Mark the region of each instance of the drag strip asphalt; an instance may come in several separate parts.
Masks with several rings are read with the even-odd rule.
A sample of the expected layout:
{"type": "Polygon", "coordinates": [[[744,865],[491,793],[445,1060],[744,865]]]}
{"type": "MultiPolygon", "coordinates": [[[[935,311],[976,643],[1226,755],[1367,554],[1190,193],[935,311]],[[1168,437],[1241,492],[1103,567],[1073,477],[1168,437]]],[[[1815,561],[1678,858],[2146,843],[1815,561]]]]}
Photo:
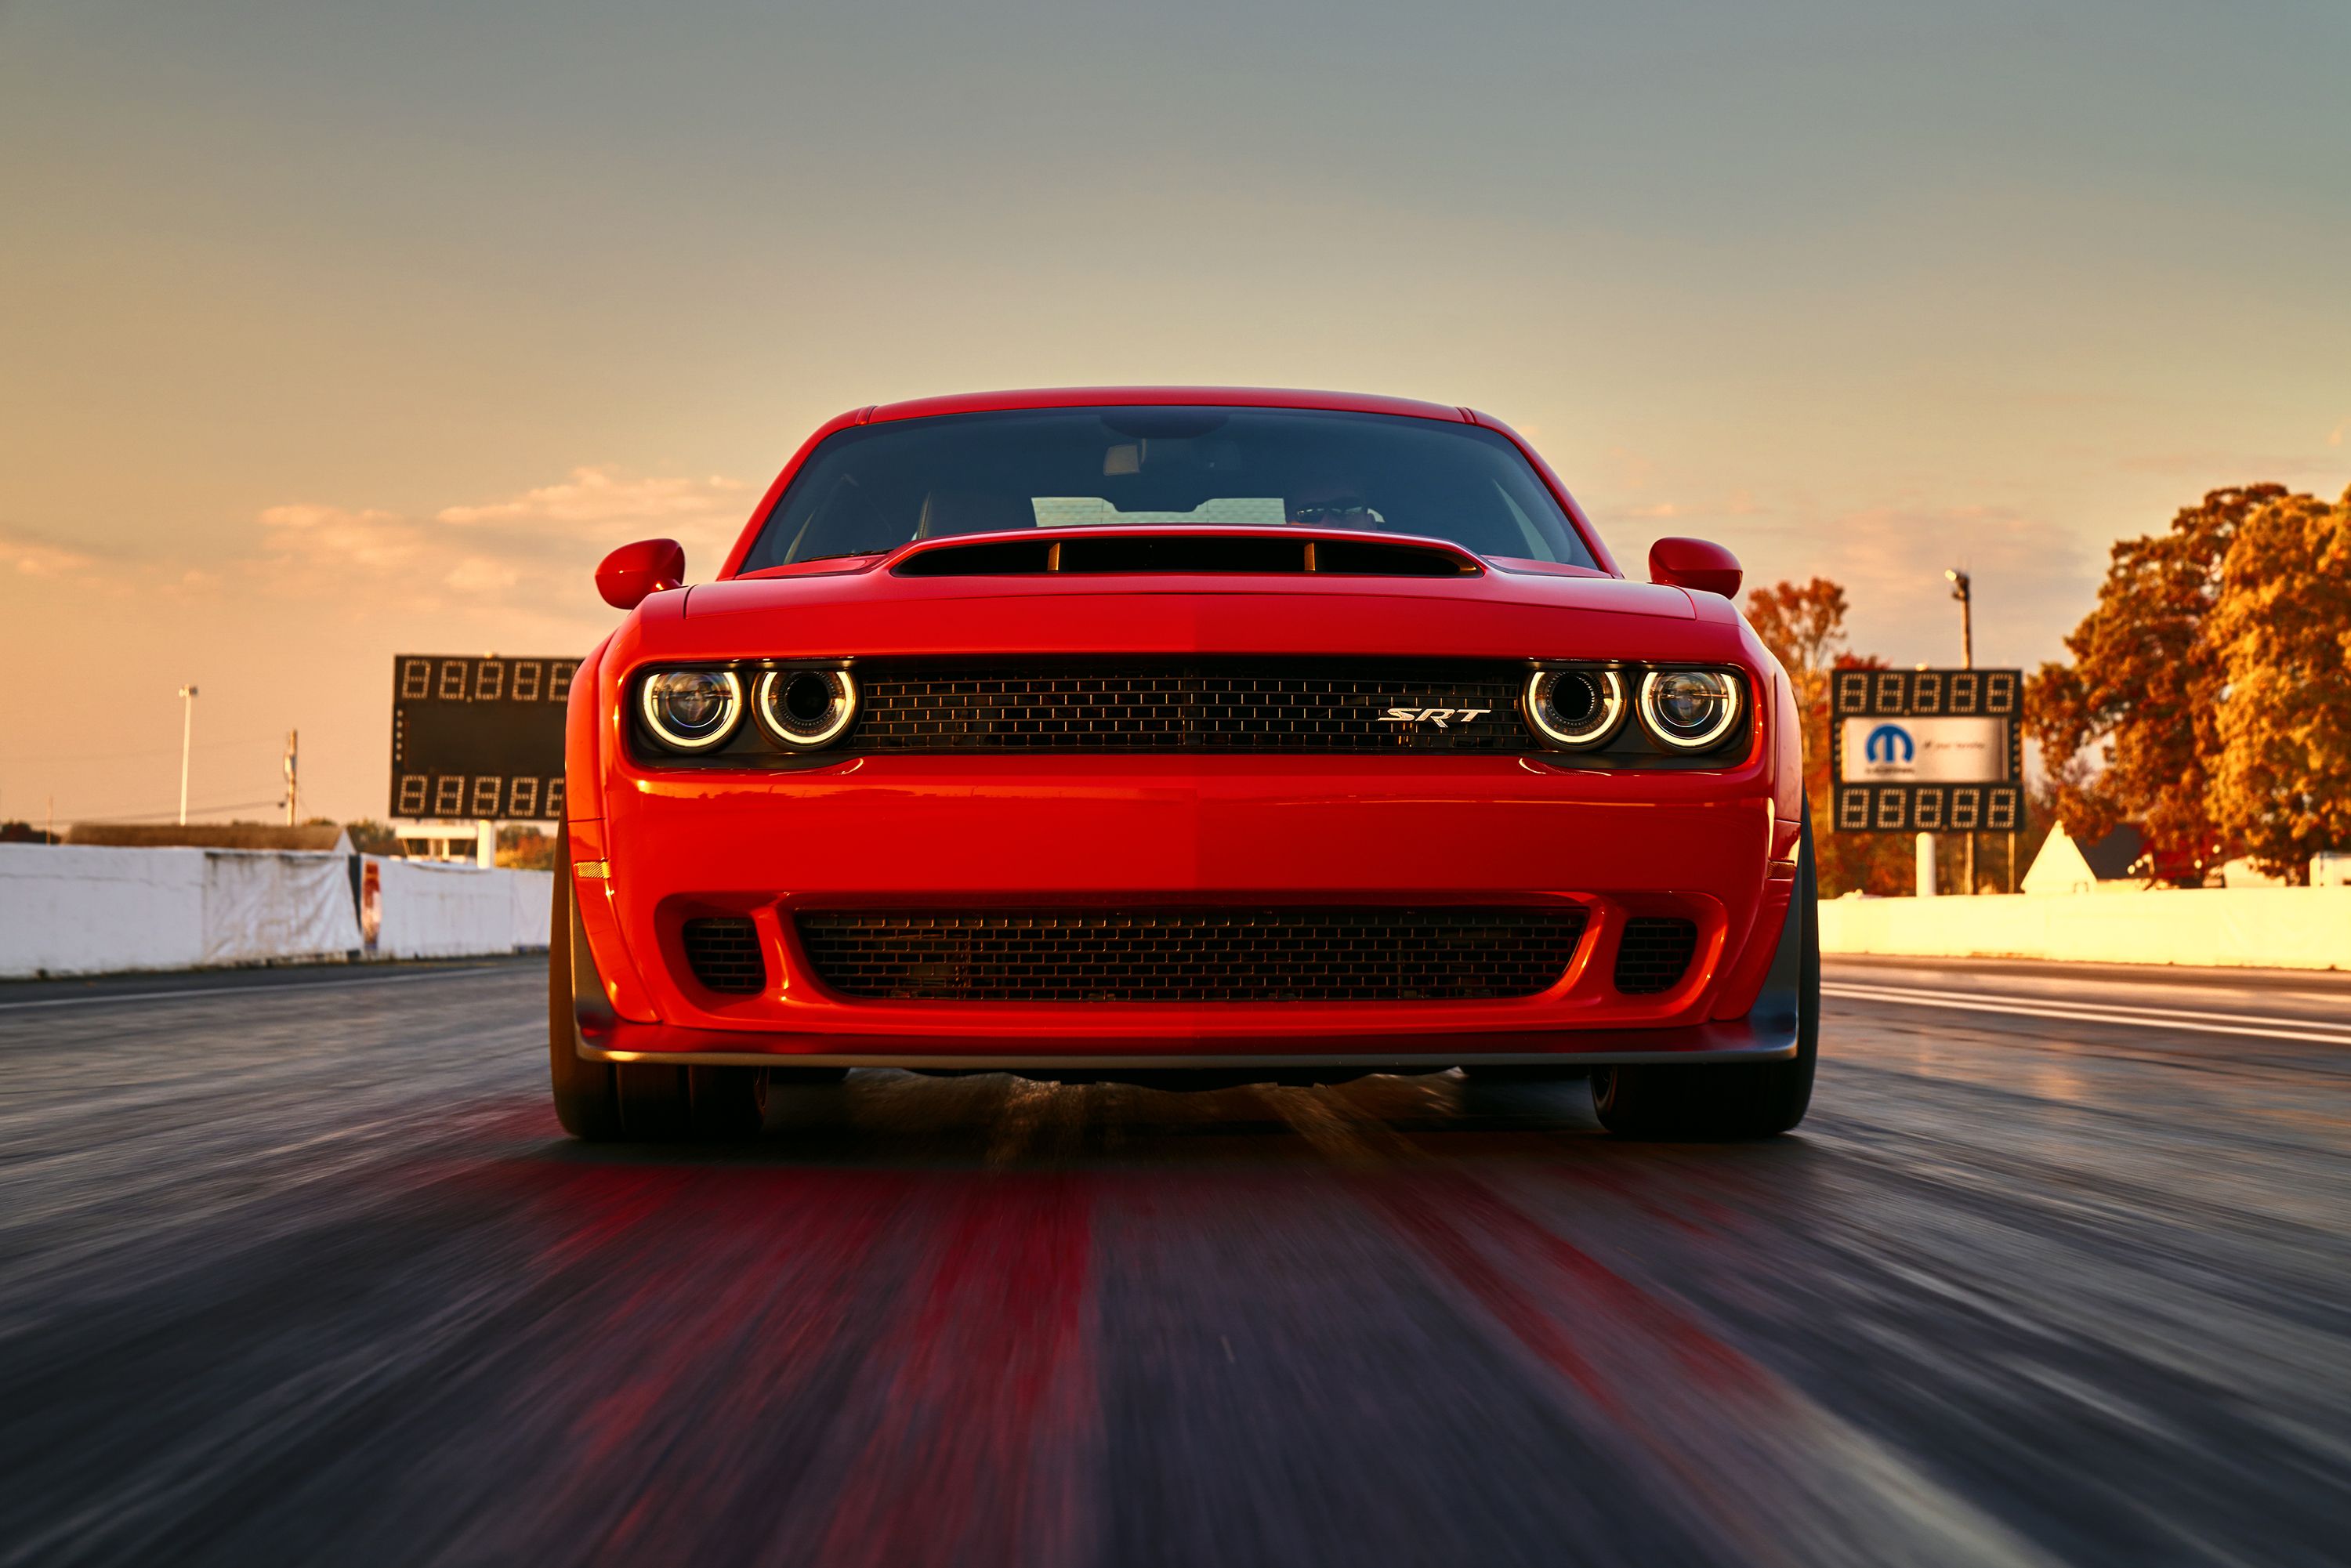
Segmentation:
{"type": "Polygon", "coordinates": [[[780,1091],[760,1139],[726,1147],[583,1146],[562,1138],[545,1103],[544,973],[518,961],[6,985],[0,998],[0,1565],[129,1563],[1458,1564],[2306,1563],[2343,1560],[2351,1460],[2351,977],[1833,958],[1814,1110],[1794,1135],[1753,1145],[1637,1145],[1599,1131],[1585,1087],[1411,1076],[1196,1093],[862,1071],[839,1087],[780,1091]]]}

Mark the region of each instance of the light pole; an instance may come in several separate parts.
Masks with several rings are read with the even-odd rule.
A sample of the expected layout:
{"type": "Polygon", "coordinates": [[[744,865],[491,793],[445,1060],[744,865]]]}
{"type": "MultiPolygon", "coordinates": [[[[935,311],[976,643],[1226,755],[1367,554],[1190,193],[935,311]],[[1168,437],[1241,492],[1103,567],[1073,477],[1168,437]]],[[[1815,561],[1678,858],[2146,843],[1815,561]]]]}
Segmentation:
{"type": "MultiPolygon", "coordinates": [[[[1962,614],[1962,669],[1972,669],[1971,599],[1971,578],[1967,571],[1949,568],[1944,575],[1952,584],[1952,597],[1960,604],[1962,614]]],[[[1963,893],[1972,895],[1976,890],[1975,856],[1976,833],[1971,828],[1965,836],[1963,893]]]]}
{"type": "Polygon", "coordinates": [[[178,695],[183,700],[183,738],[178,819],[179,826],[186,826],[193,718],[193,704],[198,694],[198,687],[191,683],[179,688],[178,695]]]}

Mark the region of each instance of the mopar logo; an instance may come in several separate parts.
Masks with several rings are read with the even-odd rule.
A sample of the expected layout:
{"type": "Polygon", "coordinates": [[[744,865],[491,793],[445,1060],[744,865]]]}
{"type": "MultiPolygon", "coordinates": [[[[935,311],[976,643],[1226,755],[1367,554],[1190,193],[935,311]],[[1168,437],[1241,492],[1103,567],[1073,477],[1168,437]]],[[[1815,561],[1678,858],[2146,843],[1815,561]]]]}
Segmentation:
{"type": "Polygon", "coordinates": [[[1471,709],[1430,707],[1426,708],[1392,707],[1385,710],[1384,718],[1408,724],[1428,722],[1442,729],[1457,723],[1465,724],[1491,712],[1490,708],[1471,709]]]}
{"type": "Polygon", "coordinates": [[[1899,749],[1899,760],[1907,763],[1915,759],[1915,747],[1911,736],[1900,726],[1883,723],[1871,731],[1866,739],[1865,750],[1865,759],[1871,762],[1893,762],[1896,760],[1896,751],[1899,749]]]}

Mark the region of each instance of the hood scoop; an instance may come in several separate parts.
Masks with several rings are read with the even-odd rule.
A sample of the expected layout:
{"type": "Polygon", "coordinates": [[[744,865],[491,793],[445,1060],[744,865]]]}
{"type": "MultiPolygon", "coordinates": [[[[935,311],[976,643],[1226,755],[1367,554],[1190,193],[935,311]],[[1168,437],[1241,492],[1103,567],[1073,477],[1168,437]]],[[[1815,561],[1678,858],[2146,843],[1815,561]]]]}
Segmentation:
{"type": "Polygon", "coordinates": [[[895,576],[915,577],[1149,574],[1330,575],[1449,578],[1480,575],[1482,569],[1475,558],[1449,544],[1316,533],[1290,528],[1218,531],[1168,531],[1130,527],[1080,530],[1053,529],[1049,538],[1033,534],[918,543],[904,551],[890,570],[895,576]]]}

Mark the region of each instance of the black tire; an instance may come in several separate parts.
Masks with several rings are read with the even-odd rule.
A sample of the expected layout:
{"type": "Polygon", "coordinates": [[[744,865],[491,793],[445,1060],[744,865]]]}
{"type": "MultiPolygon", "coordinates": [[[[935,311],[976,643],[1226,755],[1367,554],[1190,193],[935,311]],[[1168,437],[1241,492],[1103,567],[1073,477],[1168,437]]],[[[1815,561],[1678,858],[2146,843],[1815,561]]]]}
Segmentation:
{"type": "Polygon", "coordinates": [[[1816,877],[1808,809],[1800,833],[1799,866],[1790,917],[1799,921],[1798,1053],[1783,1062],[1630,1066],[1595,1069],[1592,1074],[1594,1109],[1604,1128],[1619,1135],[1664,1140],[1731,1140],[1770,1137],[1794,1128],[1806,1113],[1815,1074],[1820,1018],[1820,964],[1816,877]]]}
{"type": "Polygon", "coordinates": [[[606,1141],[624,1135],[618,1088],[611,1064],[580,1058],[577,1051],[572,949],[575,921],[570,898],[570,862],[566,828],[559,827],[549,953],[549,1035],[552,1099],[559,1121],[569,1134],[588,1141],[606,1141]]]}
{"type": "Polygon", "coordinates": [[[549,964],[549,1019],[551,1092],[558,1119],[568,1133],[585,1141],[703,1139],[731,1140],[756,1137],[765,1124],[768,1071],[755,1067],[690,1067],[637,1063],[616,1065],[583,1058],[578,1053],[572,957],[577,923],[571,903],[568,831],[559,828],[552,904],[549,964]]]}

